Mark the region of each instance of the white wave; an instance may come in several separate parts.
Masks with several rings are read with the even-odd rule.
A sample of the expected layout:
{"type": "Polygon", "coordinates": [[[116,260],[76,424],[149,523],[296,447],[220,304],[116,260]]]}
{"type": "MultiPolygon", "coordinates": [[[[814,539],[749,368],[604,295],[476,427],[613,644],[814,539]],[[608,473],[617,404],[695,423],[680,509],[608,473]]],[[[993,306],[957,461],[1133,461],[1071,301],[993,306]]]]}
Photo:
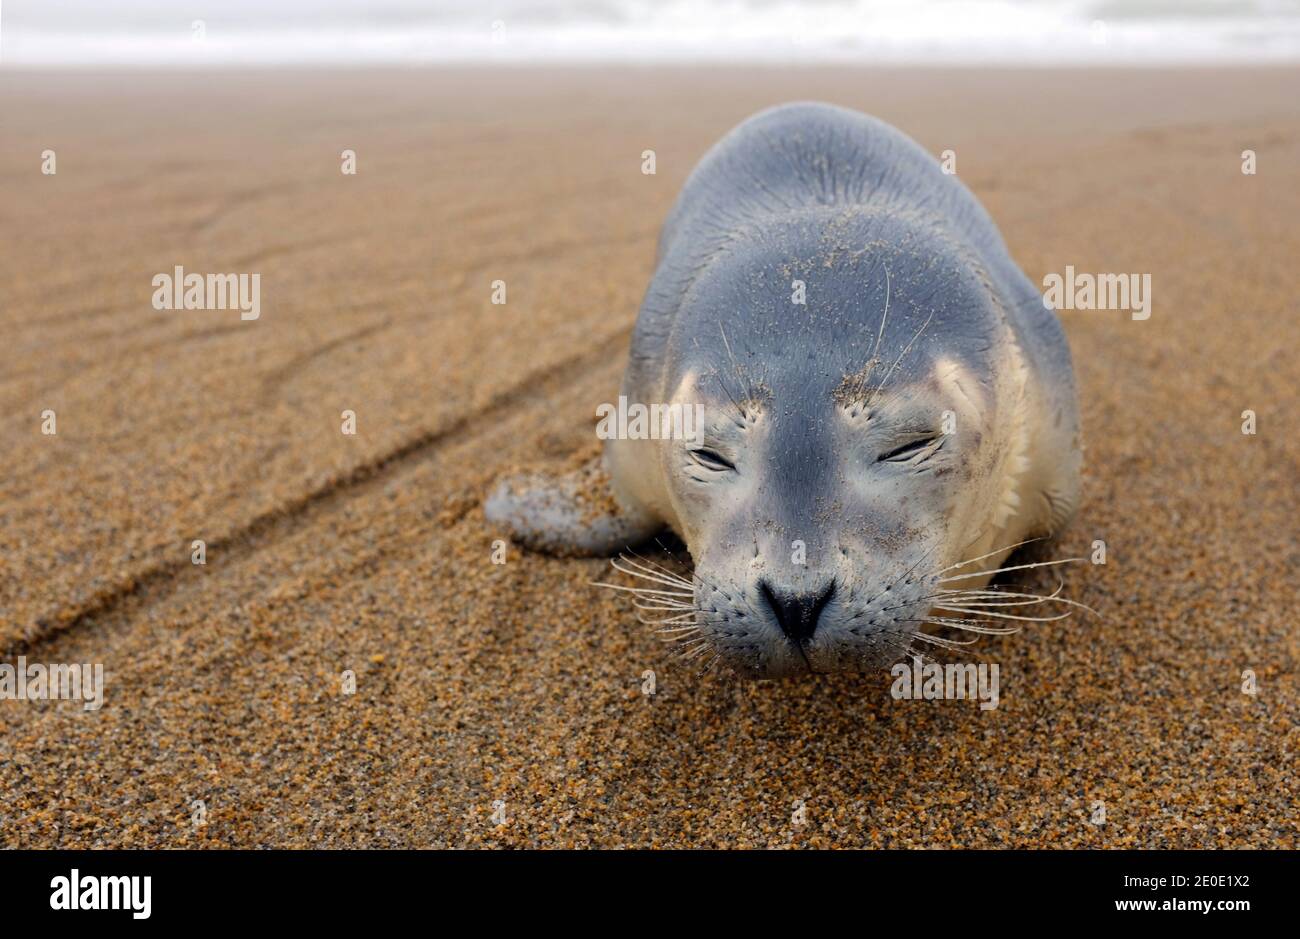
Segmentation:
{"type": "Polygon", "coordinates": [[[467,2],[396,0],[361,4],[339,0],[224,0],[219,4],[178,3],[171,0],[123,0],[110,4],[89,0],[10,0],[0,8],[0,63],[10,66],[193,66],[283,64],[420,64],[568,62],[768,62],[794,65],[943,63],[1066,64],[1076,63],[1283,62],[1300,60],[1300,3],[1295,0],[1040,0],[802,0],[595,0],[467,2]]]}

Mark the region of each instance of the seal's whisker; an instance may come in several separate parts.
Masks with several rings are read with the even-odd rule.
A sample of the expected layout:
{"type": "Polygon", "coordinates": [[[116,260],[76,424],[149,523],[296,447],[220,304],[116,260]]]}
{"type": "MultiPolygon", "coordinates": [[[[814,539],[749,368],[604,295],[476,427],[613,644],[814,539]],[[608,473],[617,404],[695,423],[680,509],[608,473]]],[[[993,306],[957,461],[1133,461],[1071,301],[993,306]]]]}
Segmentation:
{"type": "Polygon", "coordinates": [[[671,645],[698,639],[698,637],[691,633],[685,633],[681,635],[673,635],[660,637],[660,642],[671,645]]]}
{"type": "Polygon", "coordinates": [[[872,356],[873,361],[876,358],[882,341],[889,310],[891,295],[891,286],[892,282],[888,266],[885,263],[886,289],[886,295],[883,314],[872,356]]]}
{"type": "Polygon", "coordinates": [[[1072,614],[1068,611],[1053,616],[1038,617],[995,612],[984,609],[973,609],[952,605],[941,605],[935,608],[944,611],[977,615],[981,617],[991,617],[1001,619],[1037,622],[1054,622],[1068,617],[1072,614]]]}
{"type": "MultiPolygon", "coordinates": [[[[735,357],[725,333],[725,328],[719,323],[719,329],[724,346],[731,361],[732,367],[745,392],[747,400],[754,401],[756,397],[743,372],[736,361],[735,357]]],[[[749,415],[741,408],[742,417],[747,419],[749,415]]]]}
{"type": "Polygon", "coordinates": [[[984,575],[995,575],[1008,571],[1026,569],[1076,562],[1086,561],[1086,558],[1068,558],[1057,560],[1002,567],[992,570],[979,571],[940,579],[939,584],[984,575]]]}
{"type": "MultiPolygon", "coordinates": [[[[697,584],[702,585],[721,594],[731,600],[731,595],[720,587],[716,581],[701,574],[698,569],[692,569],[691,574],[692,580],[683,582],[682,586],[691,590],[693,595],[697,584]]],[[[672,554],[659,538],[655,540],[666,554],[672,554]]],[[[671,572],[665,571],[670,576],[674,576],[671,572]]]]}
{"type": "Polygon", "coordinates": [[[979,609],[997,609],[1009,607],[1036,605],[1044,603],[1060,603],[1081,608],[1096,613],[1090,608],[1083,604],[1063,598],[1041,598],[1026,600],[999,602],[991,602],[985,599],[966,597],[947,597],[935,604],[938,607],[949,607],[954,603],[979,609]]]}
{"type": "Polygon", "coordinates": [[[696,658],[708,652],[712,649],[712,645],[705,639],[701,639],[697,645],[682,654],[680,658],[685,661],[689,661],[696,658]]]}
{"type": "Polygon", "coordinates": [[[615,560],[622,560],[631,565],[650,574],[663,576],[687,586],[692,585],[688,579],[649,558],[644,557],[629,549],[618,556],[615,560]]]}
{"type": "Polygon", "coordinates": [[[734,421],[738,427],[744,427],[747,420],[747,415],[743,408],[719,374],[716,371],[712,374],[736,410],[740,417],[740,421],[734,421]]]}
{"type": "Polygon", "coordinates": [[[1054,602],[1056,598],[1043,597],[1021,600],[994,601],[990,598],[975,596],[950,595],[939,598],[936,607],[953,603],[984,608],[998,608],[1037,605],[1054,602]]]}
{"type": "Polygon", "coordinates": [[[655,630],[656,633],[666,635],[677,635],[675,639],[666,639],[663,641],[679,641],[685,638],[692,632],[697,632],[701,629],[699,623],[690,623],[680,626],[666,626],[663,628],[655,630]]]}
{"type": "Polygon", "coordinates": [[[1010,597],[1029,597],[1034,599],[1025,603],[1054,602],[1080,608],[1099,616],[1096,610],[1086,604],[1058,595],[1064,584],[1061,584],[1051,595],[1041,595],[1019,592],[994,590],[942,591],[945,597],[970,606],[1010,606],[1023,604],[1010,602],[1004,603],[991,603],[986,601],[1010,597]]]}
{"type": "Polygon", "coordinates": [[[694,590],[695,586],[694,581],[682,577],[664,568],[660,565],[653,564],[653,562],[648,562],[671,581],[673,585],[685,589],[694,590]]]}
{"type": "Polygon", "coordinates": [[[693,669],[693,674],[695,678],[702,678],[712,668],[722,653],[715,652],[713,656],[710,657],[699,666],[693,669]]]}
{"type": "Polygon", "coordinates": [[[865,610],[861,613],[857,614],[852,618],[857,618],[863,615],[872,615],[915,606],[920,603],[929,600],[936,600],[946,595],[946,593],[937,593],[919,597],[914,600],[888,607],[881,608],[877,610],[865,610]]]}
{"type": "Polygon", "coordinates": [[[692,608],[646,608],[646,614],[639,613],[635,614],[639,618],[644,615],[648,614],[652,619],[654,614],[665,614],[664,618],[689,615],[694,616],[698,615],[696,610],[692,608]]]}
{"type": "Polygon", "coordinates": [[[649,581],[655,582],[672,587],[687,587],[691,585],[677,579],[671,579],[653,572],[648,572],[638,567],[629,568],[620,566],[619,561],[629,564],[634,564],[621,556],[610,561],[612,567],[621,572],[630,576],[649,581]]]}
{"type": "Polygon", "coordinates": [[[692,585],[688,584],[679,583],[660,577],[649,576],[645,574],[635,573],[620,567],[614,567],[620,572],[655,585],[677,591],[693,591],[692,585]]]}
{"type": "Polygon", "coordinates": [[[677,597],[688,598],[693,597],[693,594],[676,591],[656,590],[655,589],[631,587],[600,582],[590,582],[589,585],[628,592],[636,594],[655,595],[669,597],[677,597]]]}
{"type": "Polygon", "coordinates": [[[891,297],[891,278],[889,270],[885,265],[886,287],[886,295],[883,313],[878,332],[871,356],[863,368],[853,390],[853,398],[859,400],[867,398],[865,393],[870,374],[879,363],[878,355],[887,321],[891,297]]]}
{"type": "MultiPolygon", "coordinates": [[[[722,589],[715,579],[707,577],[701,573],[697,567],[693,567],[690,573],[690,580],[682,585],[694,591],[699,585],[703,585],[724,595],[731,599],[730,593],[722,589]]],[[[665,553],[670,553],[667,548],[664,548],[665,553]]],[[[659,542],[662,548],[662,542],[659,542]]]]}
{"type": "Polygon", "coordinates": [[[637,619],[644,625],[659,625],[683,623],[688,622],[695,625],[695,619],[696,615],[693,611],[674,616],[657,619],[645,617],[637,613],[637,619]]]}
{"type": "Polygon", "coordinates": [[[728,600],[732,600],[731,594],[721,588],[715,580],[703,575],[698,569],[693,568],[690,573],[690,580],[683,582],[682,586],[686,589],[690,590],[693,602],[697,592],[701,587],[710,589],[725,596],[728,600]]]}
{"type": "Polygon", "coordinates": [[[915,639],[946,649],[957,649],[974,644],[979,640],[974,639],[966,640],[953,640],[935,636],[919,631],[913,631],[910,635],[915,639]]]}
{"type": "Polygon", "coordinates": [[[658,618],[644,617],[638,614],[639,621],[646,625],[673,625],[683,623],[688,623],[694,625],[699,625],[696,618],[697,614],[693,611],[685,613],[679,613],[675,615],[658,618]]]}
{"type": "Polygon", "coordinates": [[[973,605],[1006,606],[1031,605],[1059,600],[1060,591],[1064,588],[1062,583],[1052,593],[1047,595],[1017,592],[1006,592],[995,590],[963,589],[941,589],[940,595],[950,600],[969,603],[973,605]],[[1029,599],[1011,600],[1004,600],[1009,597],[1024,597],[1029,599]]]}
{"type": "Polygon", "coordinates": [[[657,590],[662,588],[666,588],[664,592],[673,594],[677,596],[685,596],[694,597],[694,591],[685,591],[687,590],[677,588],[667,589],[667,585],[661,584],[657,587],[652,586],[640,588],[643,589],[650,589],[657,590]]]}
{"type": "MultiPolygon", "coordinates": [[[[891,636],[900,634],[878,633],[877,638],[888,646],[896,650],[906,657],[919,658],[924,664],[929,658],[926,653],[913,649],[911,637],[901,642],[894,640],[891,636]]],[[[911,634],[906,634],[910,637],[911,634]]]]}
{"type": "Polygon", "coordinates": [[[631,570],[626,567],[620,567],[618,563],[610,562],[610,566],[622,574],[626,574],[630,577],[635,577],[639,580],[650,580],[657,584],[662,584],[666,587],[685,590],[693,586],[687,581],[677,580],[658,574],[653,571],[631,570]]]}
{"type": "Polygon", "coordinates": [[[650,610],[695,610],[694,604],[658,597],[648,599],[637,597],[634,601],[634,605],[637,609],[650,610]]]}
{"type": "MultiPolygon", "coordinates": [[[[951,601],[975,611],[982,611],[1022,605],[1021,603],[990,603],[968,600],[951,601]]],[[[1080,608],[1096,615],[1100,615],[1092,608],[1084,604],[1064,598],[1057,598],[1050,601],[1032,601],[1036,602],[1049,602],[1062,603],[1068,606],[1080,608]]],[[[935,608],[951,609],[955,608],[949,603],[937,603],[935,608]]],[[[1069,611],[1051,619],[1062,619],[1069,615],[1069,611]]],[[[1031,601],[1024,601],[1024,605],[1031,605],[1031,601]]]]}
{"type": "Polygon", "coordinates": [[[973,607],[980,609],[996,609],[1010,607],[1037,605],[1050,601],[1046,599],[1040,599],[1000,602],[984,602],[977,598],[948,597],[935,604],[933,608],[949,608],[955,603],[962,606],[973,607]]]}
{"type": "Polygon", "coordinates": [[[1009,551],[1032,542],[1042,540],[1041,538],[1032,538],[1010,545],[994,549],[984,554],[957,562],[941,570],[935,572],[936,576],[946,572],[981,560],[1004,551],[1009,551]]]}
{"type": "MultiPolygon", "coordinates": [[[[688,588],[681,584],[674,584],[670,581],[638,574],[629,574],[629,576],[637,577],[637,579],[645,581],[645,584],[637,584],[637,587],[649,589],[666,589],[681,593],[688,592],[688,588]]],[[[614,568],[622,574],[628,574],[623,568],[614,568]]]]}
{"type": "Polygon", "coordinates": [[[926,623],[948,627],[967,632],[990,635],[1011,635],[1021,631],[1021,627],[1015,626],[1000,627],[982,624],[980,620],[959,619],[944,617],[928,617],[923,620],[914,620],[909,622],[926,623]]]}
{"type": "Polygon", "coordinates": [[[883,593],[901,581],[907,582],[917,567],[927,559],[937,546],[937,542],[929,548],[902,576],[894,579],[862,605],[867,606],[873,603],[883,595],[883,593]]]}
{"type": "Polygon", "coordinates": [[[885,375],[868,396],[872,398],[882,390],[894,371],[901,362],[903,358],[928,327],[934,316],[934,310],[930,314],[917,332],[900,353],[898,357],[885,375]]]}
{"type": "Polygon", "coordinates": [[[658,596],[652,597],[643,597],[639,596],[634,599],[634,606],[640,609],[694,609],[696,605],[687,601],[658,596]]]}
{"type": "Polygon", "coordinates": [[[721,652],[716,652],[712,658],[706,663],[700,673],[701,676],[707,674],[714,668],[721,658],[721,652]]]}

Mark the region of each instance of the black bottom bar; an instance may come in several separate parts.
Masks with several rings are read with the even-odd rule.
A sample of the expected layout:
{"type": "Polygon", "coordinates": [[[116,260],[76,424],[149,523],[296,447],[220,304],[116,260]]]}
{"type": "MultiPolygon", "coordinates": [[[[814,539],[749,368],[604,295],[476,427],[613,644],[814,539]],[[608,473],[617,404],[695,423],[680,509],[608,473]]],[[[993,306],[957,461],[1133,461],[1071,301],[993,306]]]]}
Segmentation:
{"type": "Polygon", "coordinates": [[[318,925],[333,929],[407,918],[472,913],[495,925],[517,917],[528,925],[598,923],[607,912],[613,929],[630,926],[629,916],[664,925],[684,917],[695,925],[716,917],[731,924],[778,915],[803,916],[834,911],[867,917],[863,928],[894,920],[914,926],[970,920],[973,927],[1006,920],[1020,913],[1051,909],[1056,925],[1101,919],[1152,923],[1195,916],[1230,929],[1246,915],[1294,913],[1294,880],[1300,866],[1297,852],[920,852],[766,853],[252,852],[55,852],[0,852],[6,926],[32,921],[81,926],[110,922],[127,927],[318,925]]]}

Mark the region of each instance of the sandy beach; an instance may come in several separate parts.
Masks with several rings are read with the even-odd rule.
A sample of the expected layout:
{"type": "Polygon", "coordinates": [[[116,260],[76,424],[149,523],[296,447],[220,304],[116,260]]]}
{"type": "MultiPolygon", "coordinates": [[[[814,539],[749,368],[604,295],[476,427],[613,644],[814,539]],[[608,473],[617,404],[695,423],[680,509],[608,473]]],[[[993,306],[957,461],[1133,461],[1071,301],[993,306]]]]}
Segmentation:
{"type": "MultiPolygon", "coordinates": [[[[1008,70],[499,69],[0,73],[0,662],[102,663],[107,677],[100,711],[69,701],[0,701],[0,844],[15,847],[1296,847],[1300,841],[1300,602],[1297,260],[1300,250],[1300,70],[1008,70]],[[1065,594],[1099,611],[981,641],[980,652],[1002,665],[1001,707],[891,700],[888,674],[747,684],[680,664],[620,596],[587,586],[609,575],[606,561],[553,559],[511,547],[499,566],[481,504],[492,482],[513,466],[565,464],[594,447],[595,405],[614,399],[662,221],[692,166],[717,138],[758,108],[798,99],[826,100],[878,115],[956,163],[1032,281],[1065,269],[1150,273],[1152,316],[1064,310],[1079,386],[1086,450],[1083,506],[1065,535],[1029,558],[1088,556],[1103,539],[1108,563],[1068,566],[1065,594]],[[150,278],[174,269],[260,273],[261,317],[244,322],[238,310],[155,310],[150,278]],[[340,433],[342,411],[356,413],[356,435],[340,433]],[[1257,174],[1241,173],[1245,149],[1257,152],[1257,174]],[[206,565],[191,563],[193,540],[206,542],[206,565]],[[41,173],[44,150],[56,152],[57,174],[41,173]],[[1256,412],[1257,434],[1241,433],[1244,410],[1256,412]],[[656,175],[641,173],[645,149],[656,151],[656,175]],[[492,304],[494,280],[507,282],[507,303],[492,304]],[[657,694],[642,695],[644,671],[656,672],[657,694]],[[340,693],[343,671],[355,673],[356,694],[340,693]],[[358,172],[339,172],[349,148],[358,172]]],[[[1010,582],[1051,590],[1053,575],[1030,570],[1010,582]]]]}

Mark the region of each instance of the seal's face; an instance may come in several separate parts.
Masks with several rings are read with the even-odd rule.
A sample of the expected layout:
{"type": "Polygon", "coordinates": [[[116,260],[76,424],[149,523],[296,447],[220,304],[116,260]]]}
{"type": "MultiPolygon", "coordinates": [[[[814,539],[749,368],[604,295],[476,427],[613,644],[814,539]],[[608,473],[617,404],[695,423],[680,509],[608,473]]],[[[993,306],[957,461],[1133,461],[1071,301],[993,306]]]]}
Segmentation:
{"type": "MultiPolygon", "coordinates": [[[[756,302],[752,288],[746,315],[728,319],[724,356],[691,356],[673,378],[672,401],[704,404],[704,434],[662,450],[673,513],[695,561],[695,604],[702,637],[737,673],[761,679],[801,672],[865,671],[903,656],[936,603],[943,569],[970,556],[965,549],[993,523],[1006,491],[1009,407],[1016,376],[1004,375],[1006,329],[976,283],[958,273],[916,297],[900,287],[860,290],[853,309],[814,324],[797,319],[801,311],[756,302]],[[931,330],[952,329],[954,315],[965,317],[960,340],[931,330]],[[844,334],[829,355],[826,331],[844,334]],[[937,307],[932,300],[936,286],[947,301],[937,307]]],[[[828,283],[829,273],[816,286],[845,296],[845,285],[828,283]]]]}

